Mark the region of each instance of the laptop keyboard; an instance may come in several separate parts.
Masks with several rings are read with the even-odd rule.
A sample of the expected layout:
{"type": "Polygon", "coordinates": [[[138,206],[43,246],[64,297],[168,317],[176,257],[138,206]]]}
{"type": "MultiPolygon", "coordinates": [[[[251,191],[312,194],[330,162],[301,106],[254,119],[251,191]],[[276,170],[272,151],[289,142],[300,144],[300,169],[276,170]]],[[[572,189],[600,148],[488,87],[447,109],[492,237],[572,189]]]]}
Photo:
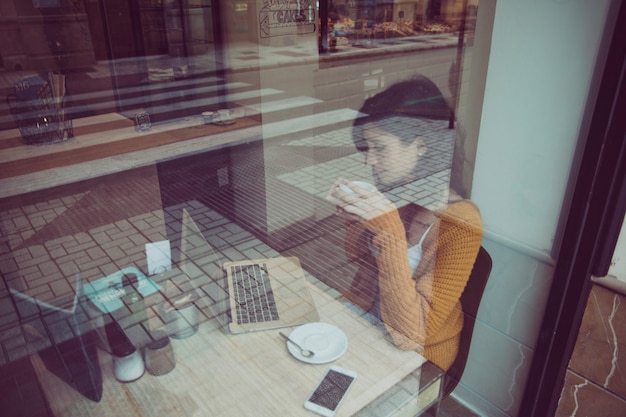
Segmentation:
{"type": "Polygon", "coordinates": [[[266,264],[252,264],[250,265],[239,265],[231,267],[235,292],[234,296],[236,303],[236,315],[238,324],[254,323],[271,321],[275,321],[279,319],[275,301],[270,282],[266,264]]]}

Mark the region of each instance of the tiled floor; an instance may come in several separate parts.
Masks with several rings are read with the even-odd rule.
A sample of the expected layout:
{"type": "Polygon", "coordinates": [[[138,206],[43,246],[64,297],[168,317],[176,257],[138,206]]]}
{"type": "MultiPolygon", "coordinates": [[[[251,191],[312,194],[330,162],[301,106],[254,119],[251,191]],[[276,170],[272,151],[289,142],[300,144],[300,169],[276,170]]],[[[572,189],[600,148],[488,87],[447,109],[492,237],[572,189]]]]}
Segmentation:
{"type": "MultiPolygon", "coordinates": [[[[162,211],[158,184],[150,180],[149,175],[140,175],[132,179],[130,188],[109,188],[106,183],[62,197],[49,197],[35,203],[1,208],[0,266],[3,278],[0,282],[0,366],[17,361],[26,356],[32,347],[23,329],[18,326],[18,314],[7,290],[11,282],[28,277],[27,287],[43,300],[57,299],[64,294],[71,294],[78,263],[84,279],[94,278],[98,274],[106,274],[132,263],[145,263],[144,243],[168,239],[165,233],[167,221],[162,211]]],[[[372,181],[371,171],[363,162],[363,156],[354,150],[349,127],[302,139],[274,143],[267,150],[269,180],[281,182],[287,187],[294,187],[310,194],[322,204],[324,196],[337,176],[372,181]],[[308,155],[313,147],[317,159],[307,164],[294,163],[303,150],[308,155]]],[[[386,193],[388,198],[400,206],[412,202],[432,208],[446,197],[454,132],[444,122],[431,122],[430,163],[415,181],[386,193]]],[[[342,245],[337,219],[332,216],[319,221],[320,230],[289,249],[288,254],[300,255],[304,266],[309,265],[312,273],[340,286],[342,277],[351,276],[348,264],[325,264],[325,271],[316,271],[320,264],[319,260],[333,258],[324,252],[342,245]]],[[[474,415],[449,398],[438,416],[449,417],[474,415]]],[[[211,226],[212,235],[221,239],[244,234],[243,229],[219,225],[220,231],[211,226]]],[[[62,324],[45,323],[32,326],[45,334],[62,324]]],[[[249,248],[242,256],[252,256],[255,248],[249,248]]],[[[66,327],[69,336],[72,331],[66,327]]]]}
{"type": "MultiPolygon", "coordinates": [[[[94,231],[94,218],[99,219],[95,225],[119,224],[120,231],[128,226],[124,219],[133,219],[157,208],[160,204],[158,184],[143,175],[133,180],[133,185],[126,188],[119,184],[112,188],[100,185],[87,192],[81,192],[4,210],[1,217],[3,238],[0,249],[5,284],[25,273],[33,280],[45,279],[50,290],[50,297],[55,297],[64,289],[56,278],[65,275],[65,262],[81,262],[90,269],[101,264],[105,267],[110,260],[102,250],[103,244],[97,238],[103,231],[95,230],[96,239],[92,240],[85,236],[84,241],[72,243],[63,237],[90,229],[94,231]],[[89,258],[79,259],[71,255],[79,249],[87,249],[89,258]],[[23,268],[26,263],[29,270],[18,270],[17,263],[23,268]]],[[[321,203],[336,178],[341,177],[364,180],[372,182],[371,169],[364,164],[363,156],[353,149],[349,127],[312,137],[278,143],[267,150],[269,174],[288,185],[302,190],[315,196],[321,203]],[[298,161],[298,154],[303,150],[307,152],[313,147],[326,150],[317,154],[317,160],[299,169],[283,161],[298,161]]],[[[447,129],[447,122],[432,122],[428,161],[432,161],[415,181],[387,192],[388,198],[399,206],[412,202],[431,208],[437,206],[446,196],[453,136],[453,131],[447,129]]],[[[9,324],[15,320],[14,312],[7,306],[0,313],[0,324],[9,324]]],[[[11,347],[5,346],[3,352],[9,357],[16,355],[16,340],[12,338],[11,347]]],[[[142,252],[134,253],[125,254],[131,257],[143,256],[142,252]]],[[[154,240],[164,237],[147,235],[154,240]]]]}
{"type": "MultiPolygon", "coordinates": [[[[229,258],[246,258],[258,256],[275,256],[277,252],[259,249],[246,243],[256,241],[251,235],[232,223],[198,203],[192,202],[184,206],[191,211],[207,235],[211,237],[211,241],[216,247],[228,252],[229,258]],[[236,254],[232,252],[236,246],[241,251],[236,254]]],[[[110,251],[115,247],[121,248],[123,246],[129,247],[138,245],[125,245],[126,238],[134,235],[139,231],[145,232],[149,229],[148,225],[152,224],[159,228],[163,225],[164,214],[159,214],[160,210],[156,210],[130,219],[123,219],[105,227],[98,227],[91,229],[85,234],[79,232],[80,239],[86,246],[82,249],[89,251],[90,246],[87,242],[91,239],[97,240],[100,245],[108,246],[110,251]]],[[[470,416],[464,409],[461,414],[452,414],[445,410],[460,410],[457,403],[446,400],[446,408],[442,408],[440,416],[449,417],[456,415],[470,416]]],[[[49,324],[42,324],[41,332],[50,331],[50,339],[55,335],[59,335],[58,328],[52,329],[49,324]]],[[[181,207],[170,207],[164,217],[172,216],[181,207]]],[[[66,238],[63,238],[61,246],[69,243],[68,249],[77,245],[66,238]]],[[[15,387],[24,388],[24,383],[17,378],[15,387]]],[[[116,263],[114,259],[107,258],[105,264],[109,266],[116,263]]],[[[319,248],[323,243],[316,239],[312,244],[319,248]]],[[[125,254],[119,253],[121,259],[128,260],[125,254]]],[[[47,246],[53,251],[57,247],[55,243],[51,246],[47,246]]],[[[44,412],[46,408],[42,405],[40,411],[44,412]]],[[[9,341],[5,340],[4,346],[6,347],[9,341]]],[[[71,337],[71,331],[68,327],[69,335],[71,337]]],[[[162,236],[152,235],[153,238],[162,236]]],[[[46,348],[48,345],[38,347],[46,348]]],[[[10,387],[5,387],[10,392],[10,387]]],[[[10,382],[3,385],[10,385],[10,382]]]]}

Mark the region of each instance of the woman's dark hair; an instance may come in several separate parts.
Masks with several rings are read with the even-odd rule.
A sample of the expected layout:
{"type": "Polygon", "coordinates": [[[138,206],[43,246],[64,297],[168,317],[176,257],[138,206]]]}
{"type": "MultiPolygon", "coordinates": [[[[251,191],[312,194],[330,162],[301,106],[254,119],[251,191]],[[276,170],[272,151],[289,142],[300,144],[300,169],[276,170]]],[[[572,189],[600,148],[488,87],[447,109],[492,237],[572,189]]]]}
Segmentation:
{"type": "Polygon", "coordinates": [[[353,124],[353,140],[357,148],[362,151],[367,150],[363,140],[360,127],[367,123],[375,122],[390,117],[397,116],[412,117],[422,119],[447,120],[450,116],[450,107],[437,86],[428,78],[424,76],[418,76],[409,80],[402,81],[395,84],[365,101],[359,112],[364,115],[356,119],[353,124]]]}

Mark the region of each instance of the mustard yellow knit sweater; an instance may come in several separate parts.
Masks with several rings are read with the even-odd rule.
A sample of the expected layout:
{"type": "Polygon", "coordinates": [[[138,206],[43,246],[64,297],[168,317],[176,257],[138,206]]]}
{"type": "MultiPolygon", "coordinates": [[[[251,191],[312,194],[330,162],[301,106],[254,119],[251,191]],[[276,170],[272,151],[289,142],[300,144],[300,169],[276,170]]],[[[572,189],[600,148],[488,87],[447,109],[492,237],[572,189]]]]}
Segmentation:
{"type": "Polygon", "coordinates": [[[410,268],[407,253],[407,230],[411,221],[418,221],[416,216],[403,223],[397,210],[362,223],[347,223],[345,247],[347,256],[359,265],[359,270],[345,296],[366,311],[370,310],[378,293],[381,317],[395,345],[404,350],[416,350],[444,370],[449,369],[457,354],[460,334],[463,324],[463,316],[459,299],[465,287],[482,241],[482,224],[478,208],[470,200],[463,200],[449,206],[437,216],[422,245],[422,258],[414,274],[410,268]]]}

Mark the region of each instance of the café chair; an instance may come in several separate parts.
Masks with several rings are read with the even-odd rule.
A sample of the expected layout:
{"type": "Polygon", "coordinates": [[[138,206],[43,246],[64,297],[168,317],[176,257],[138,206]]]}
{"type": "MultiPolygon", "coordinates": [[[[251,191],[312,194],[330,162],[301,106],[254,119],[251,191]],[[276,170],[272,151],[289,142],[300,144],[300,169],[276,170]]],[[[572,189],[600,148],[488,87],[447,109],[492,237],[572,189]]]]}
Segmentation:
{"type": "MultiPolygon", "coordinates": [[[[462,376],[466,365],[469,353],[474,326],[481,301],[485,287],[492,269],[492,259],[488,252],[481,246],[465,289],[460,298],[464,315],[464,326],[461,332],[460,338],[459,351],[455,360],[444,376],[442,390],[441,401],[450,395],[456,387],[462,376]]],[[[428,410],[426,416],[431,415],[436,417],[440,402],[428,410]]]]}

